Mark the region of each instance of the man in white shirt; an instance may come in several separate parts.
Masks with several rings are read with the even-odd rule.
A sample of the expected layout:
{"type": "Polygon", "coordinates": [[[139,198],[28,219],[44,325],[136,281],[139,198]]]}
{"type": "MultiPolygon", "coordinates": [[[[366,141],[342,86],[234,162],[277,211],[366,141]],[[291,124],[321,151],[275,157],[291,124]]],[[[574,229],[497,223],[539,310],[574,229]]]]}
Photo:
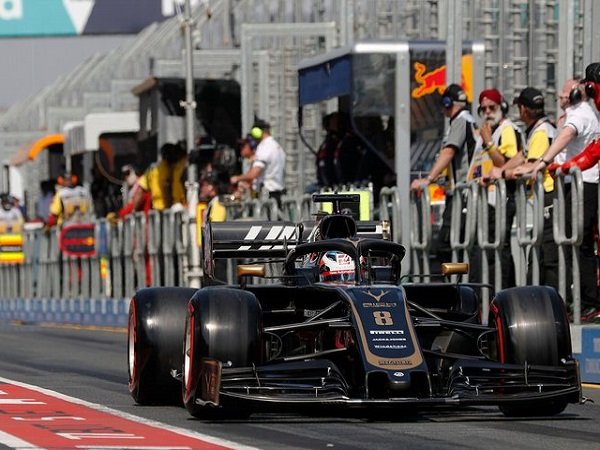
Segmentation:
{"type": "Polygon", "coordinates": [[[257,121],[251,131],[251,136],[259,142],[256,151],[254,161],[250,170],[243,174],[230,177],[231,184],[236,184],[241,181],[251,183],[257,179],[261,190],[265,192],[269,198],[274,198],[277,202],[279,207],[281,207],[281,197],[284,193],[285,189],[285,169],[286,155],[279,143],[270,135],[270,126],[267,122],[261,121],[257,121]]]}
{"type": "MultiPolygon", "coordinates": [[[[559,95],[559,103],[566,113],[566,118],[556,138],[544,153],[539,160],[520,167],[515,170],[516,175],[531,173],[536,176],[538,171],[544,170],[562,150],[566,148],[566,159],[570,159],[579,154],[592,142],[600,136],[600,124],[596,112],[587,100],[583,87],[579,80],[572,79],[566,81],[559,95]]],[[[594,317],[600,310],[596,281],[597,264],[594,246],[594,228],[598,221],[598,187],[599,175],[598,164],[582,172],[584,184],[583,203],[583,240],[580,246],[580,276],[582,311],[582,320],[586,320],[587,316],[594,317]]],[[[565,194],[568,212],[570,209],[570,183],[566,183],[567,190],[565,194]]],[[[571,215],[567,214],[566,220],[568,229],[571,223],[571,215]]]]}

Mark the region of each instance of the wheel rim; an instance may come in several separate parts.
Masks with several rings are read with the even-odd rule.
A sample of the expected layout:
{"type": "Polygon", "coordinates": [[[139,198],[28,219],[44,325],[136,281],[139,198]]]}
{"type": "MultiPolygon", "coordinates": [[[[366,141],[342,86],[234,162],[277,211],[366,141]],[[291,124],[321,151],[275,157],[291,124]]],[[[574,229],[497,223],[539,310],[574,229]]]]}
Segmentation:
{"type": "Polygon", "coordinates": [[[188,310],[188,316],[186,322],[185,342],[184,353],[184,374],[185,396],[185,401],[187,401],[191,395],[193,384],[193,362],[194,356],[195,326],[194,310],[192,305],[190,303],[188,310]]]}
{"type": "Polygon", "coordinates": [[[137,339],[137,330],[136,323],[137,323],[135,303],[133,298],[130,303],[129,315],[128,330],[128,368],[129,382],[131,386],[134,383],[137,371],[136,355],[135,346],[137,339]]]}

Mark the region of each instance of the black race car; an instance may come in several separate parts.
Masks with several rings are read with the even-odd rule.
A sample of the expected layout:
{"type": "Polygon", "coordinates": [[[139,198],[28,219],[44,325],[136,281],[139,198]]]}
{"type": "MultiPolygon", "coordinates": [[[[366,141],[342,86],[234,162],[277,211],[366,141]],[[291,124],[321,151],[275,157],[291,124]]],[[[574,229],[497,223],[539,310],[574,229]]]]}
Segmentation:
{"type": "MultiPolygon", "coordinates": [[[[316,199],[334,202],[334,212],[315,223],[233,222],[207,224],[203,232],[205,283],[201,289],[179,288],[151,288],[139,290],[131,300],[128,333],[129,390],[137,403],[150,404],[182,400],[191,415],[201,417],[225,413],[239,415],[265,409],[319,406],[362,407],[432,407],[438,405],[496,405],[508,416],[553,415],[563,411],[568,403],[582,402],[578,364],[572,355],[569,326],[564,303],[553,288],[542,286],[519,287],[498,291],[491,304],[487,326],[480,321],[480,302],[477,286],[449,282],[401,283],[401,262],[405,253],[404,247],[387,239],[386,223],[357,222],[348,214],[339,214],[340,197],[321,196],[316,199]],[[214,263],[218,258],[267,258],[237,265],[238,285],[219,284],[213,277],[214,263]],[[281,265],[278,274],[264,279],[266,262],[281,265]]],[[[450,264],[443,265],[443,275],[464,271],[466,265],[450,264]]]]}

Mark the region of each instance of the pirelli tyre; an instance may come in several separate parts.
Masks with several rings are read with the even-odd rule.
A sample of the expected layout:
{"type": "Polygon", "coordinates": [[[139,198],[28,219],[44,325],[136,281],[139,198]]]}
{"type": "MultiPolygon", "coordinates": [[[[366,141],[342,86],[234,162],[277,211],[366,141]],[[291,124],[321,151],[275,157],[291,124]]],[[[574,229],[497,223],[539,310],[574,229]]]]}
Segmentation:
{"type": "Polygon", "coordinates": [[[142,404],[171,403],[180,403],[180,383],[174,376],[180,371],[182,364],[181,342],[184,334],[187,305],[196,290],[188,288],[148,288],[137,291],[130,302],[128,329],[128,357],[129,391],[136,402],[142,404]]]}
{"type": "Polygon", "coordinates": [[[261,362],[262,336],[262,313],[260,305],[254,294],[238,289],[216,287],[199,290],[192,298],[189,304],[186,321],[184,344],[184,357],[182,386],[183,402],[190,414],[196,417],[208,417],[223,416],[234,417],[247,416],[250,412],[237,408],[221,409],[221,403],[215,397],[218,393],[218,383],[206,382],[211,379],[209,366],[236,367],[248,367],[261,362]]]}
{"type": "MultiPolygon", "coordinates": [[[[545,286],[529,286],[507,289],[499,292],[490,306],[489,324],[497,328],[497,335],[495,349],[497,359],[502,363],[559,366],[562,358],[570,358],[572,354],[569,325],[565,306],[555,289],[545,286]]],[[[557,415],[567,407],[567,400],[544,400],[544,401],[520,403],[500,406],[500,410],[507,416],[516,416],[557,415]]]]}

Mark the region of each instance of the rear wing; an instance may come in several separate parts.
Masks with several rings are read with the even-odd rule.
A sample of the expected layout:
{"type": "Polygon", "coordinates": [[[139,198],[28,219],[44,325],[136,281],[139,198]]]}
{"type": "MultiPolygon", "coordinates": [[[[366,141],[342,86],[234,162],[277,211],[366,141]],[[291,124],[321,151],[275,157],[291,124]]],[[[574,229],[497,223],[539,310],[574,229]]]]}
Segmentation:
{"type": "MultiPolygon", "coordinates": [[[[226,258],[270,258],[285,257],[290,250],[300,243],[309,242],[314,239],[319,221],[307,221],[296,224],[292,222],[254,221],[230,221],[228,222],[207,222],[202,229],[202,241],[204,261],[204,271],[206,275],[213,276],[213,259],[226,258]]],[[[361,238],[389,239],[389,226],[387,222],[365,221],[358,221],[357,226],[357,236],[361,238]]]]}

